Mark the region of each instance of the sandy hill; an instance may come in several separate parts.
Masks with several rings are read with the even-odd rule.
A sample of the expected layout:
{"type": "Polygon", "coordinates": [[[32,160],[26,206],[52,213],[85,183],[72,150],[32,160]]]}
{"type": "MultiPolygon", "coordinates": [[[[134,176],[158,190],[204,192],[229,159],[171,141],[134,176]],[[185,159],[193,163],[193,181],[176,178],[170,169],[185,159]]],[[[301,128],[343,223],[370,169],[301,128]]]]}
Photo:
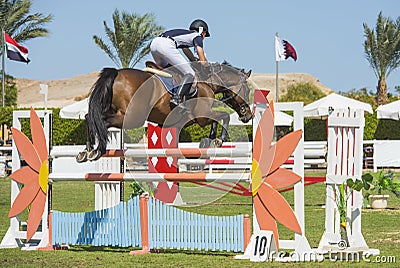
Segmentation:
{"type": "MultiPolygon", "coordinates": [[[[323,93],[328,94],[334,91],[324,85],[316,78],[309,74],[303,73],[283,73],[278,75],[279,96],[277,97],[284,95],[287,91],[287,86],[298,83],[305,83],[309,82],[314,85],[318,87],[323,93]]],[[[275,100],[276,90],[276,74],[252,74],[250,78],[253,82],[258,88],[270,90],[268,97],[269,100],[275,100]]]]}
{"type": "MultiPolygon", "coordinates": [[[[18,90],[18,107],[44,107],[44,95],[39,94],[40,88],[39,84],[47,84],[49,89],[48,98],[48,107],[63,107],[85,98],[88,94],[98,75],[98,72],[91,72],[91,73],[79,75],[69,78],[58,80],[42,81],[16,78],[16,83],[18,90]]],[[[332,90],[320,83],[318,79],[309,74],[295,73],[287,73],[285,74],[279,74],[279,82],[280,95],[285,93],[288,85],[300,82],[310,82],[320,88],[323,92],[327,94],[332,91],[332,90]]],[[[252,74],[251,79],[257,88],[267,89],[271,91],[268,97],[271,100],[275,99],[275,74],[252,74]]]]}
{"type": "Polygon", "coordinates": [[[48,107],[63,107],[85,98],[88,94],[92,86],[95,82],[98,76],[98,72],[91,72],[93,73],[84,74],[65,79],[57,80],[43,81],[24,79],[16,79],[16,84],[18,91],[18,107],[44,107],[44,95],[40,94],[40,84],[48,84],[48,107]]]}

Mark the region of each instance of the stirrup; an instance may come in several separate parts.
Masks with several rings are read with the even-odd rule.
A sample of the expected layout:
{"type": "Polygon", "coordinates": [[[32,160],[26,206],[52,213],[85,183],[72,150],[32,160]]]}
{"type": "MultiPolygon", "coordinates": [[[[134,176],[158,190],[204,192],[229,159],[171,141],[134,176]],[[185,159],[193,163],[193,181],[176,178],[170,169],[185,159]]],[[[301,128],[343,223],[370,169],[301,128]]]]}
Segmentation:
{"type": "Polygon", "coordinates": [[[181,98],[178,96],[172,96],[170,100],[170,104],[171,103],[176,106],[179,106],[182,102],[181,98]]]}

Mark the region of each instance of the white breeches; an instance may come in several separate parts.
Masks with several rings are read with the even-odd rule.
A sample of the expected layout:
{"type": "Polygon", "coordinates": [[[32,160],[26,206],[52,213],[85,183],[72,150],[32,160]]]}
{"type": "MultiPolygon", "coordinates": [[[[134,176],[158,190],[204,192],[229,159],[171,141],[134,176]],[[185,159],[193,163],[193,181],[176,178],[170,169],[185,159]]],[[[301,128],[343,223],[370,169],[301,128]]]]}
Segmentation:
{"type": "Polygon", "coordinates": [[[178,69],[183,75],[188,74],[195,76],[195,73],[188,62],[185,58],[176,47],[175,42],[169,38],[161,37],[156,37],[151,43],[150,47],[151,53],[154,59],[157,64],[163,67],[167,66],[168,63],[178,69]]]}

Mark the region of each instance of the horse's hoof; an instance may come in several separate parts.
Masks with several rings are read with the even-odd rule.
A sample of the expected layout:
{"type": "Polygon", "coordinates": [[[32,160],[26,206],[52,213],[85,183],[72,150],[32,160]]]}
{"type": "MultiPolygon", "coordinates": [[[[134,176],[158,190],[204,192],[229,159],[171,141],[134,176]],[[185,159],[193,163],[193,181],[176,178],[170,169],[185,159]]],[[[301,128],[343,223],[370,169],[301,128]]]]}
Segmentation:
{"type": "Polygon", "coordinates": [[[78,154],[76,157],[76,161],[79,163],[82,163],[87,161],[88,159],[88,154],[87,150],[85,150],[79,153],[78,154]]]}
{"type": "Polygon", "coordinates": [[[211,144],[211,148],[220,148],[222,146],[223,142],[221,139],[216,138],[216,139],[213,140],[211,144]]]}
{"type": "Polygon", "coordinates": [[[88,159],[90,161],[95,161],[99,159],[102,155],[100,151],[98,150],[93,150],[89,152],[88,159]]]}
{"type": "Polygon", "coordinates": [[[209,148],[212,141],[210,138],[205,138],[201,140],[199,146],[199,148],[209,148]]]}

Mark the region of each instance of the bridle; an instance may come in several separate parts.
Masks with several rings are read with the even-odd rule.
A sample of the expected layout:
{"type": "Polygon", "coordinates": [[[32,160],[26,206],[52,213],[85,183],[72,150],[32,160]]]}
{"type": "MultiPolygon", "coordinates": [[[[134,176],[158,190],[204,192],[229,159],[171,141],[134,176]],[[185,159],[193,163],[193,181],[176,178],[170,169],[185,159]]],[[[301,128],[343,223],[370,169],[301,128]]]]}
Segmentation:
{"type": "MultiPolygon", "coordinates": [[[[229,107],[236,111],[235,107],[234,106],[230,101],[234,99],[238,96],[243,99],[240,94],[244,89],[246,81],[246,77],[244,74],[240,74],[239,88],[238,92],[231,89],[229,89],[225,82],[220,76],[219,74],[223,71],[223,67],[222,66],[218,64],[219,70],[215,70],[217,69],[215,65],[211,64],[211,71],[209,75],[209,80],[212,85],[221,85],[224,89],[219,92],[223,94],[223,98],[220,101],[227,105],[229,107]]],[[[238,105],[239,107],[239,119],[240,119],[246,116],[247,110],[246,102],[244,100],[243,102],[243,103],[238,105]]]]}

